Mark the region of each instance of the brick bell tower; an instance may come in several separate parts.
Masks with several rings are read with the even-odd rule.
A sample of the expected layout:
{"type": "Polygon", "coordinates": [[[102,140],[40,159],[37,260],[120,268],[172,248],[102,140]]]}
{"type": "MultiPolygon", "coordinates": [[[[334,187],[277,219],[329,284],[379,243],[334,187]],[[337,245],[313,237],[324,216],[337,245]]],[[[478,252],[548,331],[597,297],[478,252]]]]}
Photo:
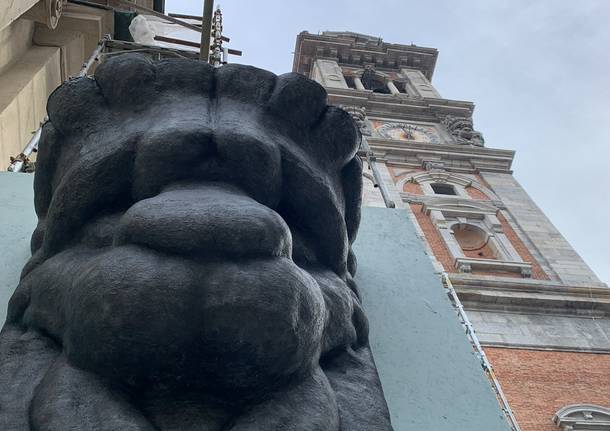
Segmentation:
{"type": "Polygon", "coordinates": [[[473,103],[443,98],[431,83],[438,54],[437,49],[388,43],[379,38],[350,32],[326,32],[317,36],[304,31],[297,36],[293,70],[314,79],[326,88],[331,103],[342,106],[354,115],[376,161],[376,175],[365,169],[363,205],[401,207],[418,230],[436,270],[447,274],[465,307],[523,431],[580,430],[589,429],[610,430],[610,290],[593,272],[536,205],[512,175],[511,166],[515,153],[510,150],[493,148],[472,125],[473,103]]]}

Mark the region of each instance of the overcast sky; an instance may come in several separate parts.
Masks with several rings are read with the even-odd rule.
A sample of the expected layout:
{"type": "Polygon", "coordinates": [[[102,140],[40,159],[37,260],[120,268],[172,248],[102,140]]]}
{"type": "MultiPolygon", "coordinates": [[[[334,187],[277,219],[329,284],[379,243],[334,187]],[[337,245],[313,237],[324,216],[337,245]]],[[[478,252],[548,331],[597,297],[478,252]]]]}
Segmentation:
{"type": "MultiPolygon", "coordinates": [[[[235,0],[219,2],[223,12],[225,34],[231,38],[230,47],[244,51],[244,56],[233,61],[268,69],[278,74],[291,71],[296,35],[301,31],[347,30],[382,37],[385,42],[408,43],[439,49],[439,57],[432,83],[445,98],[475,102],[475,127],[483,133],[488,147],[516,150],[514,175],[560,231],[603,281],[610,282],[610,0],[584,0],[577,2],[562,0],[505,0],[383,1],[345,0],[269,1],[235,0]]],[[[203,0],[166,0],[166,11],[201,15],[203,0]]]]}

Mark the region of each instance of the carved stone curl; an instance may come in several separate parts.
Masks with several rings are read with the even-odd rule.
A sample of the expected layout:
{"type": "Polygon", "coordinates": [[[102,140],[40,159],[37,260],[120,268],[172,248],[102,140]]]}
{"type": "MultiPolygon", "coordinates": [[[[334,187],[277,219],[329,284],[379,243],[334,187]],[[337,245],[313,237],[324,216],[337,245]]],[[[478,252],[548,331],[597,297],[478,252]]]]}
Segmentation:
{"type": "Polygon", "coordinates": [[[372,136],[372,127],[369,120],[367,118],[366,112],[366,108],[364,107],[353,105],[341,105],[340,107],[350,114],[356,123],[362,135],[368,136],[372,136]]]}
{"type": "Polygon", "coordinates": [[[35,180],[35,206],[39,222],[30,242],[33,254],[10,301],[7,320],[0,337],[0,430],[201,430],[216,431],[273,430],[391,431],[389,416],[369,346],[367,323],[353,278],[357,266],[351,247],[358,230],[362,181],[356,125],[345,111],[327,105],[324,88],[299,74],[276,75],[250,66],[229,65],[216,69],[204,63],[187,60],[152,61],[138,55],[120,55],[98,66],[94,77],[69,80],[51,95],[40,145],[35,180]]]}
{"type": "Polygon", "coordinates": [[[54,30],[57,26],[62,13],[64,4],[64,0],[41,0],[24,14],[23,17],[46,25],[50,29],[54,30]]]}
{"type": "Polygon", "coordinates": [[[484,139],[482,134],[474,129],[472,119],[464,117],[456,117],[448,115],[443,118],[442,123],[441,123],[453,137],[456,143],[460,145],[465,145],[484,146],[484,139]]]}

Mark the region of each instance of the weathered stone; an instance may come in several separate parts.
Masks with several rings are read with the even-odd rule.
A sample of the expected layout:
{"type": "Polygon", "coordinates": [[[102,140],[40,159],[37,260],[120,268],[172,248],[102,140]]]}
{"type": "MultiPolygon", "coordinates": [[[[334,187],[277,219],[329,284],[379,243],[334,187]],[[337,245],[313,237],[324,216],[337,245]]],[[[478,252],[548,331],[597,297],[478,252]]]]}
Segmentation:
{"type": "Polygon", "coordinates": [[[0,335],[0,387],[6,388],[0,396],[0,429],[190,430],[391,430],[389,416],[368,343],[368,327],[353,277],[357,266],[351,249],[359,224],[362,167],[356,155],[359,134],[348,113],[326,105],[326,92],[317,84],[298,74],[275,75],[249,66],[229,65],[217,69],[200,62],[185,60],[152,61],[136,55],[122,55],[109,60],[96,69],[95,77],[70,80],[53,93],[48,104],[50,121],[43,129],[35,180],[35,204],[39,222],[31,240],[33,255],[10,302],[7,321],[0,335]]]}

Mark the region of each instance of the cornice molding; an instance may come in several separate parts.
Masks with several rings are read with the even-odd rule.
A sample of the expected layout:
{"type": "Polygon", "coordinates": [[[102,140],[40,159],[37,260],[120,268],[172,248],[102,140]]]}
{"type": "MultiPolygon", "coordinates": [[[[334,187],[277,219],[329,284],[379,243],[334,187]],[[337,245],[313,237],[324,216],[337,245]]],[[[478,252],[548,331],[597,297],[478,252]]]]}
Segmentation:
{"type": "Polygon", "coordinates": [[[576,286],[562,285],[553,281],[522,278],[514,278],[456,273],[449,273],[450,279],[466,308],[470,310],[498,311],[537,314],[547,314],[596,318],[610,317],[610,288],[599,286],[576,286]]]}
{"type": "Polygon", "coordinates": [[[446,170],[466,173],[476,173],[480,171],[506,173],[512,173],[511,167],[515,152],[510,150],[492,149],[494,148],[446,144],[434,144],[419,142],[408,142],[369,137],[367,141],[378,159],[406,167],[420,168],[423,162],[432,160],[445,161],[456,161],[460,163],[446,164],[452,168],[446,170]]]}
{"type": "Polygon", "coordinates": [[[326,88],[330,104],[338,105],[356,105],[365,107],[370,117],[380,116],[403,121],[407,119],[440,123],[441,119],[449,115],[471,118],[475,107],[472,102],[437,98],[417,98],[402,93],[394,95],[376,93],[370,90],[343,89],[337,88],[326,88]]]}

